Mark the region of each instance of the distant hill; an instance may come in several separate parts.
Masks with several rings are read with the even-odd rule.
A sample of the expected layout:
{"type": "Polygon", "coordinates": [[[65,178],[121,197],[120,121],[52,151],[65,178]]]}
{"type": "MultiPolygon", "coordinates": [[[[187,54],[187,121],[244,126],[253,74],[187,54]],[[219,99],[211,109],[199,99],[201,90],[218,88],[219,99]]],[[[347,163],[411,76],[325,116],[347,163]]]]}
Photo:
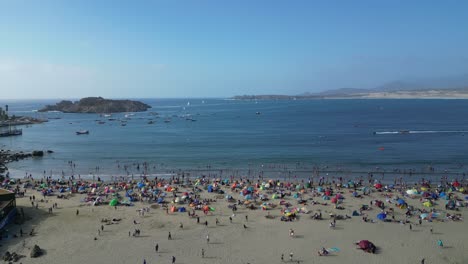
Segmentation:
{"type": "Polygon", "coordinates": [[[232,98],[237,99],[250,100],[254,99],[259,100],[265,99],[283,100],[317,99],[350,98],[411,98],[468,98],[468,74],[462,75],[436,78],[409,80],[402,81],[402,80],[390,82],[371,89],[353,88],[343,88],[324,91],[316,93],[311,93],[307,92],[299,95],[252,95],[236,96],[232,98]]]}
{"type": "Polygon", "coordinates": [[[48,105],[38,111],[40,112],[55,111],[59,111],[67,113],[108,113],[131,112],[140,112],[145,111],[152,107],[148,105],[138,101],[124,100],[115,100],[105,99],[101,97],[87,97],[75,102],[64,100],[54,105],[48,105]]]}

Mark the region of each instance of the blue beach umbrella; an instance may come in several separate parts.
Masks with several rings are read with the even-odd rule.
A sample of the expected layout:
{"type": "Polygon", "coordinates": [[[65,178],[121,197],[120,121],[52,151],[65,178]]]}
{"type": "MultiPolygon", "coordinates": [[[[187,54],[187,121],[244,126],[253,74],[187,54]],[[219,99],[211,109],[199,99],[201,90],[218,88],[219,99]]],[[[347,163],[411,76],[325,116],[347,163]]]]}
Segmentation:
{"type": "Polygon", "coordinates": [[[383,213],[380,213],[377,215],[377,219],[382,220],[382,222],[385,218],[386,220],[387,215],[386,214],[382,212],[383,213]]]}
{"type": "Polygon", "coordinates": [[[397,204],[400,205],[407,203],[402,199],[401,198],[397,200],[397,204]]]}

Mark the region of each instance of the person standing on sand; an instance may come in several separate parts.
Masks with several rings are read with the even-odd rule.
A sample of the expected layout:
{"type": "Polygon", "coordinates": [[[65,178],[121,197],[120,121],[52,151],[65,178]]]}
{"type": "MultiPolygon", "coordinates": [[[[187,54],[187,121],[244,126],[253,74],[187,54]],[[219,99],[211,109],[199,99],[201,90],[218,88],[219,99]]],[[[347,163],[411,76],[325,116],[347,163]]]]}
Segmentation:
{"type": "Polygon", "coordinates": [[[159,244],[157,243],[156,242],[155,251],[156,252],[158,252],[159,248],[159,244]]]}
{"type": "Polygon", "coordinates": [[[206,237],[207,244],[209,244],[210,238],[208,234],[206,237]]]}
{"type": "Polygon", "coordinates": [[[170,231],[168,234],[168,240],[172,240],[172,236],[170,231]]]}
{"type": "Polygon", "coordinates": [[[203,259],[205,256],[205,251],[202,247],[202,252],[201,253],[203,259]]]}
{"type": "Polygon", "coordinates": [[[176,260],[176,257],[174,256],[172,256],[172,264],[174,264],[176,260]]]}
{"type": "Polygon", "coordinates": [[[284,254],[281,254],[281,261],[284,262],[284,254]]]}
{"type": "Polygon", "coordinates": [[[79,210],[77,208],[76,212],[76,215],[79,215],[79,210]]]}
{"type": "Polygon", "coordinates": [[[293,252],[291,251],[289,255],[289,258],[291,262],[293,258],[293,252]]]}
{"type": "Polygon", "coordinates": [[[443,241],[440,239],[437,241],[438,246],[442,248],[444,247],[443,241]]]}

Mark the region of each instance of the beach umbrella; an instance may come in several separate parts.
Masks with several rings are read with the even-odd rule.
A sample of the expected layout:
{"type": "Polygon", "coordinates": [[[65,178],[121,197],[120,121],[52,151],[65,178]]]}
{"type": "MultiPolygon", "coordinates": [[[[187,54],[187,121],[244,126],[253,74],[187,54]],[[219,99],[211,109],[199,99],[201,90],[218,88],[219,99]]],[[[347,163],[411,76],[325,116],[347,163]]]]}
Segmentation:
{"type": "Polygon", "coordinates": [[[403,199],[402,200],[401,198],[397,200],[397,204],[400,205],[402,205],[406,203],[403,199]]]}
{"type": "Polygon", "coordinates": [[[331,203],[337,203],[338,199],[336,197],[332,197],[334,198],[331,198],[331,203]]]}
{"type": "Polygon", "coordinates": [[[382,220],[386,219],[387,215],[386,214],[382,212],[383,213],[379,213],[377,216],[378,219],[384,221],[382,220]]]}
{"type": "Polygon", "coordinates": [[[109,204],[111,206],[116,206],[118,204],[118,200],[116,199],[112,199],[109,204]]]}
{"type": "Polygon", "coordinates": [[[321,198],[324,200],[330,200],[330,197],[325,195],[321,198]]]}
{"type": "Polygon", "coordinates": [[[420,215],[421,220],[422,219],[424,219],[428,218],[428,214],[426,213],[424,213],[420,215]]]}
{"type": "Polygon", "coordinates": [[[358,193],[356,191],[352,193],[353,198],[354,197],[357,197],[358,195],[358,193]]]}
{"type": "Polygon", "coordinates": [[[380,183],[376,183],[375,185],[374,183],[374,187],[377,189],[380,189],[384,186],[380,183]]]}
{"type": "Polygon", "coordinates": [[[322,187],[318,187],[317,190],[319,192],[323,192],[323,188],[322,187]]]}
{"type": "Polygon", "coordinates": [[[362,249],[364,250],[370,248],[371,246],[372,245],[373,245],[370,241],[366,240],[362,240],[358,242],[358,246],[362,249]]]}
{"type": "Polygon", "coordinates": [[[426,207],[431,207],[434,205],[429,201],[427,201],[422,204],[426,207]]]}
{"type": "Polygon", "coordinates": [[[415,189],[410,189],[405,192],[409,195],[417,195],[418,193],[419,192],[415,189]]]}
{"type": "Polygon", "coordinates": [[[452,186],[455,187],[460,187],[461,184],[457,181],[456,181],[452,183],[452,186]]]}

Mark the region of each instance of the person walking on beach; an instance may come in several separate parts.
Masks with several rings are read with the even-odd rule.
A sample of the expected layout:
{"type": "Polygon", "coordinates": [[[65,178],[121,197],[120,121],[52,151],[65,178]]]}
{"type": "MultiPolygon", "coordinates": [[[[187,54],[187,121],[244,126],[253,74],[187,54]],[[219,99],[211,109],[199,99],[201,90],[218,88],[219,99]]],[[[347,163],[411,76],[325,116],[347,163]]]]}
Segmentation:
{"type": "Polygon", "coordinates": [[[172,264],[174,264],[176,260],[176,257],[174,256],[172,256],[172,264]]]}
{"type": "Polygon", "coordinates": [[[291,251],[289,255],[289,260],[292,261],[293,259],[293,252],[291,251]]]}
{"type": "Polygon", "coordinates": [[[155,248],[155,252],[158,252],[159,248],[159,244],[157,243],[156,242],[155,248]]]}
{"type": "Polygon", "coordinates": [[[282,252],[281,257],[281,261],[284,262],[284,254],[282,252]]]}
{"type": "Polygon", "coordinates": [[[206,237],[207,244],[209,244],[210,238],[208,234],[206,237]]]}
{"type": "Polygon", "coordinates": [[[79,210],[77,208],[76,212],[76,215],[79,215],[79,210]]]}
{"type": "Polygon", "coordinates": [[[145,258],[143,261],[143,264],[146,264],[147,263],[145,258]]]}
{"type": "Polygon", "coordinates": [[[425,259],[424,257],[421,261],[421,264],[425,264],[425,259]]]}
{"type": "Polygon", "coordinates": [[[248,215],[245,215],[245,221],[248,222],[248,215]]]}
{"type": "Polygon", "coordinates": [[[172,236],[170,231],[168,234],[168,240],[172,240],[172,236]]]}
{"type": "Polygon", "coordinates": [[[438,246],[442,248],[444,247],[443,241],[440,239],[437,241],[438,246]]]}
{"type": "Polygon", "coordinates": [[[201,253],[203,259],[205,256],[205,251],[202,247],[202,252],[201,253]]]}

